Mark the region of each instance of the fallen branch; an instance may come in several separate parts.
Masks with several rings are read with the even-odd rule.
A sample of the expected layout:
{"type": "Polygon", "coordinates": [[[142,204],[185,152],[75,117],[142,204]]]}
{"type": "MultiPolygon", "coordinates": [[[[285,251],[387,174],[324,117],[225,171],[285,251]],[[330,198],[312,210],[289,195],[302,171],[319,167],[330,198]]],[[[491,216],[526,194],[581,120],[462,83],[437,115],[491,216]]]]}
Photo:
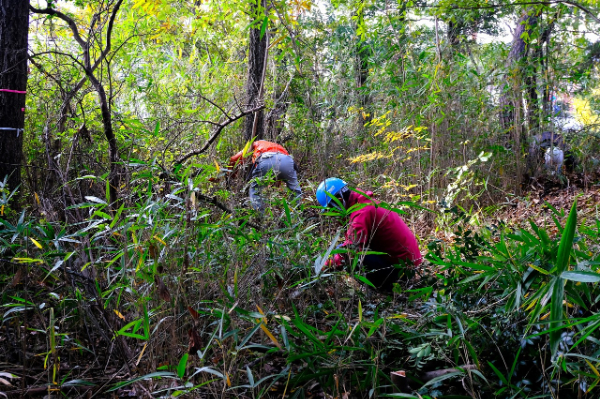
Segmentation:
{"type": "MultiPolygon", "coordinates": [[[[227,213],[231,214],[235,213],[232,210],[220,202],[214,197],[211,197],[200,193],[196,193],[197,198],[202,201],[209,203],[215,206],[223,211],[227,213]]],[[[254,228],[261,231],[262,227],[261,226],[253,223],[247,220],[246,225],[247,225],[254,228]]]]}
{"type": "Polygon", "coordinates": [[[175,161],[175,164],[181,164],[190,158],[201,154],[207,151],[211,145],[218,137],[223,129],[230,124],[236,121],[245,116],[256,112],[264,108],[264,104],[257,107],[244,111],[240,114],[233,117],[229,117],[223,122],[217,124],[215,129],[212,135],[202,147],[198,149],[192,151],[175,161]]]}

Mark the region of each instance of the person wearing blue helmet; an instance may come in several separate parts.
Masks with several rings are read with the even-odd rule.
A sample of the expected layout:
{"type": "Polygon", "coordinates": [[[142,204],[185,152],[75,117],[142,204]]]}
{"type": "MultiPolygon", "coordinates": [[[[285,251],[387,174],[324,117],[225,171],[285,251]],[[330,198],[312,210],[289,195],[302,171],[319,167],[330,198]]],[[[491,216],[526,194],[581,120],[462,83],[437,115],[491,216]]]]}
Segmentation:
{"type": "Polygon", "coordinates": [[[338,178],[332,177],[333,178],[328,178],[322,182],[317,189],[316,194],[317,200],[319,204],[323,207],[327,207],[332,200],[331,196],[336,197],[341,200],[343,200],[343,193],[349,192],[347,184],[344,180],[338,178]],[[327,193],[331,194],[330,197],[327,193]]]}
{"type": "MultiPolygon", "coordinates": [[[[385,207],[379,206],[380,202],[372,198],[373,193],[369,191],[365,192],[350,190],[346,182],[338,178],[328,178],[319,185],[316,194],[318,203],[324,207],[339,207],[338,202],[333,201],[332,197],[336,198],[346,211],[358,204],[365,204],[355,207],[351,214],[345,241],[341,246],[351,248],[361,252],[369,251],[381,253],[377,254],[361,255],[362,265],[362,271],[364,275],[378,290],[386,292],[392,291],[394,283],[398,283],[404,271],[411,271],[423,261],[416,237],[397,213],[385,207]]],[[[328,261],[329,265],[341,269],[345,264],[349,264],[346,254],[336,254],[328,261]]]]}

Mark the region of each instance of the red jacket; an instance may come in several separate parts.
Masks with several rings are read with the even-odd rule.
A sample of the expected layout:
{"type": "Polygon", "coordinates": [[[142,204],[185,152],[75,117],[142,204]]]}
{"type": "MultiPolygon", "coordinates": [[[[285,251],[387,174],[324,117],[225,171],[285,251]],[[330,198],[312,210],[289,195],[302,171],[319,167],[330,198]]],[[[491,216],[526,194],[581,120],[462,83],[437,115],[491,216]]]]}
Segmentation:
{"type": "MultiPolygon", "coordinates": [[[[253,150],[252,162],[255,163],[258,158],[265,152],[276,152],[281,153],[285,155],[289,155],[285,148],[278,144],[264,140],[257,140],[252,145],[252,152],[253,150]]],[[[235,165],[237,161],[244,162],[244,159],[242,158],[243,150],[242,150],[230,158],[230,165],[235,165]]]]}
{"type": "MultiPolygon", "coordinates": [[[[417,241],[413,233],[396,212],[377,206],[379,202],[352,191],[346,206],[348,208],[358,203],[363,204],[371,204],[352,213],[350,217],[350,223],[343,246],[354,244],[361,250],[367,248],[372,251],[381,252],[388,254],[390,261],[395,264],[400,260],[411,262],[415,266],[420,264],[423,259],[420,252],[417,241]]],[[[373,192],[366,192],[365,194],[372,198],[373,192]]]]}

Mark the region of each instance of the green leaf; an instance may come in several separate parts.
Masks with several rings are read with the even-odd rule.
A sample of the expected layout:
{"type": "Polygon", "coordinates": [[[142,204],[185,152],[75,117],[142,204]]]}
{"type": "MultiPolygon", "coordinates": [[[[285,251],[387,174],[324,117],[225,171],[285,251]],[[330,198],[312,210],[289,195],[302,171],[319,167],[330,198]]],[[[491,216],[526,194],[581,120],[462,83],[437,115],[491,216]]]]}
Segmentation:
{"type": "Polygon", "coordinates": [[[573,204],[573,205],[569,214],[565,228],[564,228],[559,247],[558,255],[556,265],[558,274],[560,274],[567,269],[570,255],[574,238],[577,220],[577,208],[576,210],[577,200],[573,204]]]}
{"type": "Polygon", "coordinates": [[[68,381],[61,385],[62,388],[66,387],[85,386],[96,386],[96,384],[86,380],[80,379],[76,379],[68,381]]]}
{"type": "Polygon", "coordinates": [[[189,355],[188,353],[185,353],[182,357],[178,365],[177,370],[177,375],[180,377],[178,378],[183,378],[186,368],[189,355]]]}
{"type": "Polygon", "coordinates": [[[500,379],[504,384],[508,386],[509,384],[507,380],[504,376],[492,363],[488,361],[489,366],[491,367],[494,372],[500,379]]]}
{"type": "MultiPolygon", "coordinates": [[[[577,201],[574,201],[573,205],[569,214],[565,228],[563,230],[559,246],[558,254],[555,266],[557,276],[554,280],[551,301],[550,328],[556,328],[562,325],[563,312],[564,286],[565,280],[561,276],[568,266],[577,222],[577,201]]],[[[550,345],[552,353],[555,354],[558,349],[561,333],[561,329],[555,329],[550,334],[550,345]]]]}
{"type": "MultiPolygon", "coordinates": [[[[565,280],[557,276],[554,280],[552,295],[551,300],[551,304],[550,327],[553,328],[560,327],[562,323],[563,313],[562,305],[564,296],[564,284],[565,280]]],[[[550,345],[552,353],[555,354],[558,348],[561,336],[561,332],[559,328],[550,332],[550,345]]]]}
{"type": "Polygon", "coordinates": [[[260,33],[260,38],[262,39],[266,31],[268,24],[268,20],[269,22],[268,16],[265,16],[262,22],[260,33]]]}
{"type": "Polygon", "coordinates": [[[377,289],[376,288],[373,283],[369,281],[366,277],[359,275],[355,275],[354,277],[361,282],[362,282],[375,289],[377,289]]]}
{"type": "Polygon", "coordinates": [[[107,205],[107,202],[97,197],[93,196],[85,196],[84,198],[89,201],[92,202],[107,205]]]}
{"type": "Polygon", "coordinates": [[[577,282],[590,283],[600,282],[600,274],[594,272],[578,271],[565,271],[559,276],[562,278],[568,280],[577,282]]]}

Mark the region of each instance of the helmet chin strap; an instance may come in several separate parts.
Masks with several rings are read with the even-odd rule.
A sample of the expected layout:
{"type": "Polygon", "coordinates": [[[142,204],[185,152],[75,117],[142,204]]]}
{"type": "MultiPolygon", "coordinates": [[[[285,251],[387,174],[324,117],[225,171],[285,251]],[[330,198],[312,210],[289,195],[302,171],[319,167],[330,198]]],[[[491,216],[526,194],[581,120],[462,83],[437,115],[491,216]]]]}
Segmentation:
{"type": "Polygon", "coordinates": [[[345,209],[347,209],[346,199],[347,195],[346,195],[349,190],[347,187],[343,187],[340,191],[341,197],[341,201],[344,208],[345,209]]]}

